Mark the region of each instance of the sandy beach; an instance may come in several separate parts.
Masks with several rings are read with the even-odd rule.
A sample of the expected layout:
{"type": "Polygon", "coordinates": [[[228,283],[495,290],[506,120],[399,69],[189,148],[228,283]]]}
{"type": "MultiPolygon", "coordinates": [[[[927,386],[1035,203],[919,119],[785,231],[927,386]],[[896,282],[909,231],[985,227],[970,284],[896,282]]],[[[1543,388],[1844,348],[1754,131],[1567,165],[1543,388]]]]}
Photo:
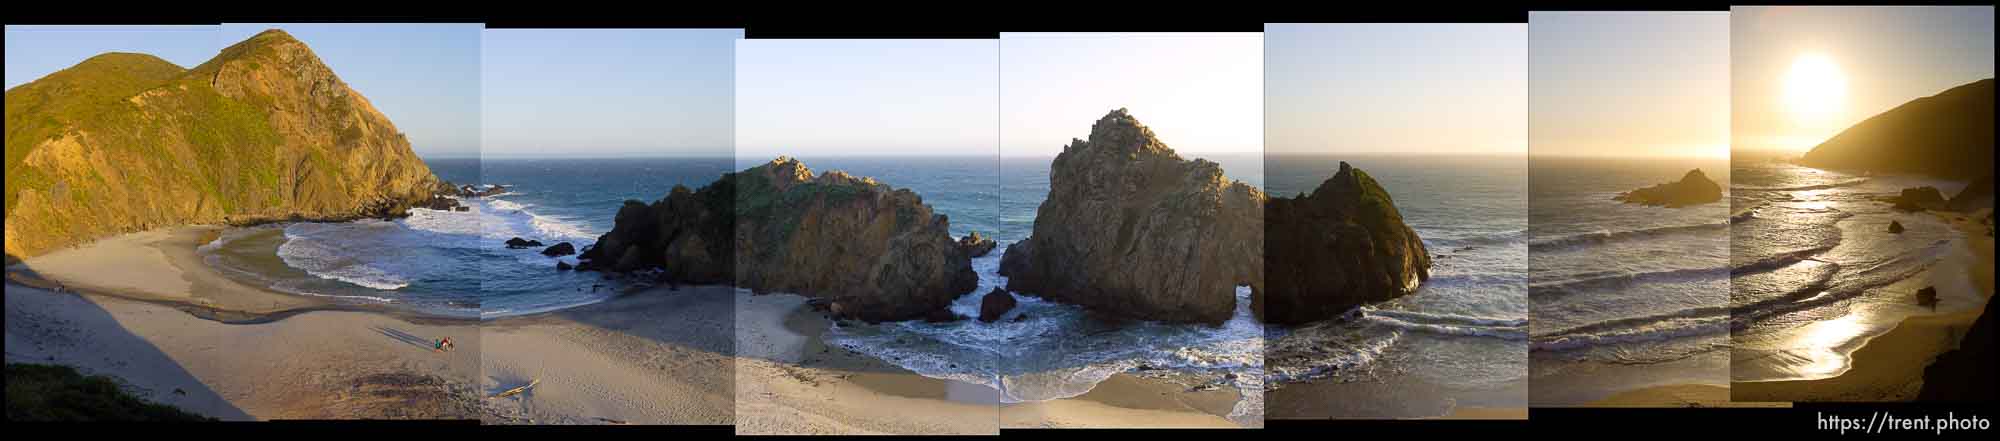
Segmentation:
{"type": "MultiPolygon", "coordinates": [[[[1904,320],[1888,332],[1870,339],[1852,354],[1853,364],[1847,372],[1830,378],[1801,381],[1740,382],[1731,384],[1731,397],[1738,401],[1865,402],[1913,400],[1922,387],[1924,368],[1944,352],[1956,348],[1959,340],[1982,312],[1983,308],[1973,307],[1950,313],[1914,316],[1904,320]]],[[[1991,302],[1994,286],[1994,251],[1992,237],[1986,235],[1985,227],[1976,221],[1982,215],[1962,215],[1954,213],[1935,213],[1963,234],[1965,253],[1953,255],[1934,267],[1934,271],[1963,271],[1978,294],[1991,302]]]]}
{"type": "Polygon", "coordinates": [[[1526,419],[1528,414],[1526,381],[1518,381],[1509,386],[1486,390],[1453,390],[1407,378],[1385,381],[1362,381],[1342,382],[1332,379],[1323,379],[1292,384],[1265,393],[1267,418],[1274,419],[1526,419]]]}

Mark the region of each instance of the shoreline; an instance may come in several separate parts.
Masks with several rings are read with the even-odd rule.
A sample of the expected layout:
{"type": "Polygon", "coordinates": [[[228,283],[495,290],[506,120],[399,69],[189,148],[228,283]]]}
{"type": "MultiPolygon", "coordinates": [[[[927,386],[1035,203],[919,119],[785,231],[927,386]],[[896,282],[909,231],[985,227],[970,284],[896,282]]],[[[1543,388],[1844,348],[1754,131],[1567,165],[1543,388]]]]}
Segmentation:
{"type": "MultiPolygon", "coordinates": [[[[1731,398],[1740,401],[1855,402],[1911,401],[1922,387],[1924,371],[1938,356],[1957,347],[1957,342],[1983,312],[1983,308],[1970,308],[1955,312],[1909,316],[1885,333],[1868,338],[1848,355],[1851,361],[1846,371],[1836,376],[1821,379],[1742,382],[1731,383],[1731,398]]],[[[1994,238],[1984,235],[1984,226],[1974,221],[1979,216],[1963,213],[1931,212],[1960,233],[1970,261],[1933,263],[1932,270],[1943,264],[1964,265],[1975,293],[1990,303],[1994,292],[1994,238]]]]}

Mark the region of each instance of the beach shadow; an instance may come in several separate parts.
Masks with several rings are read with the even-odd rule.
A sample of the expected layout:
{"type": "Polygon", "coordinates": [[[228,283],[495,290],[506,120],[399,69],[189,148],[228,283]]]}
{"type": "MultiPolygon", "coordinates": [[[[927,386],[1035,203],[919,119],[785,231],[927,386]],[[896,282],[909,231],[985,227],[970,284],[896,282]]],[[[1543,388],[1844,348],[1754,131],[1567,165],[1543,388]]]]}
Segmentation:
{"type": "Polygon", "coordinates": [[[436,343],[435,341],[393,328],[381,326],[375,326],[370,328],[378,333],[395,340],[427,350],[432,350],[436,348],[436,343]]]}
{"type": "MultiPolygon", "coordinates": [[[[82,374],[110,376],[139,398],[227,421],[244,421],[257,419],[230,402],[149,341],[126,328],[100,305],[55,282],[43,278],[32,269],[32,264],[9,253],[6,257],[7,269],[5,288],[8,346],[5,357],[6,362],[62,365],[76,367],[82,374]],[[74,313],[58,318],[57,326],[49,326],[48,320],[13,320],[32,305],[46,305],[52,310],[68,310],[74,313]],[[83,369],[85,360],[117,358],[110,369],[83,369]],[[75,341],[104,341],[100,348],[77,348],[75,341]],[[105,348],[118,348],[117,353],[103,353],[105,348]]],[[[203,356],[217,356],[215,352],[205,352],[203,356]]]]}

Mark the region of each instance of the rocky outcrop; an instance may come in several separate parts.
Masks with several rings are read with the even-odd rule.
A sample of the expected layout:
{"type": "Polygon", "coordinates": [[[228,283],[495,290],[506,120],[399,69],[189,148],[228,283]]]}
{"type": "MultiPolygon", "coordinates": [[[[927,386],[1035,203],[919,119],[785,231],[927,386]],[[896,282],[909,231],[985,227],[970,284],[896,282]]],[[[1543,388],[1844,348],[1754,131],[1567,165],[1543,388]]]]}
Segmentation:
{"type": "Polygon", "coordinates": [[[656,268],[664,269],[660,276],[670,282],[697,284],[733,284],[735,259],[733,254],[735,179],[726,177],[697,190],[677,185],[666,197],[649,205],[635,200],[627,200],[615,216],[613,229],[598,238],[594,244],[585,247],[578,256],[580,270],[625,272],[656,268]]]}
{"type": "Polygon", "coordinates": [[[1887,230],[1890,233],[1895,234],[1899,234],[1905,231],[1905,227],[1897,221],[1892,220],[1892,222],[1888,225],[1887,230]]]}
{"type": "Polygon", "coordinates": [[[973,258],[982,257],[988,254],[997,247],[997,243],[991,238],[983,237],[977,232],[972,232],[960,239],[958,243],[962,251],[969,257],[973,258]]]}
{"type": "Polygon", "coordinates": [[[1995,347],[1994,323],[2000,302],[1987,301],[1981,314],[1966,333],[1958,340],[1956,349],[1939,355],[1923,372],[1923,382],[1915,401],[1922,403],[1992,403],[1999,389],[1995,384],[1996,358],[1995,347]]]}
{"type": "Polygon", "coordinates": [[[566,242],[562,242],[544,249],[540,254],[551,257],[567,256],[577,254],[573,244],[566,242]]]}
{"type": "Polygon", "coordinates": [[[1391,299],[1412,293],[1429,277],[1430,256],[1416,232],[1405,224],[1389,193],[1366,173],[1343,162],[1333,176],[1320,184],[1312,193],[1295,198],[1272,197],[1265,206],[1265,267],[1268,290],[1253,299],[1253,307],[1267,323],[1292,324],[1324,320],[1340,315],[1357,306],[1391,299]]]}
{"type": "Polygon", "coordinates": [[[1984,208],[1992,208],[1994,201],[1993,191],[1994,187],[1993,176],[1987,175],[1971,182],[1957,194],[1948,201],[1945,208],[1952,211],[1968,213],[1984,208]]]}
{"type": "Polygon", "coordinates": [[[997,320],[1017,305],[1017,300],[1010,294],[999,287],[981,297],[981,305],[978,320],[982,322],[990,323],[997,320]]]}
{"type": "Polygon", "coordinates": [[[662,267],[668,279],[688,283],[729,283],[758,292],[784,292],[825,299],[833,316],[875,322],[919,319],[948,321],[955,319],[947,308],[952,300],[976,288],[977,278],[967,257],[949,233],[949,219],[935,213],[913,192],[837,171],[817,175],[797,160],[782,157],[763,165],[730,174],[696,192],[678,186],[668,197],[651,205],[629,200],[619,212],[613,229],[581,254],[581,269],[623,271],[662,267]]]}
{"type": "Polygon", "coordinates": [[[1698,168],[1685,174],[1679,181],[1666,183],[1622,193],[1614,197],[1616,201],[1654,206],[1673,208],[1710,203],[1721,200],[1722,194],[1720,185],[1710,179],[1698,168]]]}
{"type": "Polygon", "coordinates": [[[504,242],[508,249],[521,249],[544,246],[544,244],[535,240],[528,240],[518,237],[514,237],[504,242]]]}
{"type": "Polygon", "coordinates": [[[1002,258],[1000,273],[1009,277],[1009,291],[1080,305],[1112,316],[1171,322],[1223,323],[1234,314],[1237,285],[1262,289],[1264,252],[1262,207],[1265,197],[1259,189],[1227,178],[1216,162],[1183,159],[1125,110],[1119,108],[1094,123],[1087,140],[1073,140],[1052,162],[1049,194],[1039,208],[1031,237],[1010,245],[1002,258]]]}
{"type": "Polygon", "coordinates": [[[330,70],[304,43],[273,29],[223,49],[218,56],[190,70],[149,55],[107,53],[6,92],[5,249],[11,255],[30,256],[116,234],[182,224],[248,224],[285,220],[340,220],[399,217],[430,200],[437,181],[395,125],[330,70]]]}
{"type": "Polygon", "coordinates": [[[1994,79],[1984,79],[1947,90],[1933,96],[1916,99],[1860,122],[1817,146],[1801,158],[1801,163],[1812,167],[1885,173],[1913,173],[1951,179],[1973,179],[1992,174],[1994,139],[1994,79]]]}
{"type": "Polygon", "coordinates": [[[1908,211],[1918,211],[1940,209],[1946,207],[1946,201],[1939,190],[1930,186],[1903,189],[1894,201],[1894,209],[1908,211]]]}

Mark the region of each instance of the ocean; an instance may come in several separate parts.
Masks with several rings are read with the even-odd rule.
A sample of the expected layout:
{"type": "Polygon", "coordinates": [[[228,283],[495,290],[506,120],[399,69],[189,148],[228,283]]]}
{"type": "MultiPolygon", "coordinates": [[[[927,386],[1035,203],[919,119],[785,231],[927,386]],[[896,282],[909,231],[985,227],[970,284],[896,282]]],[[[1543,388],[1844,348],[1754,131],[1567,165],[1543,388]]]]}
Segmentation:
{"type": "MultiPolygon", "coordinates": [[[[1527,169],[1526,158],[1482,156],[1344,155],[1271,156],[1268,191],[1273,196],[1294,197],[1313,190],[1346,162],[1365,171],[1387,190],[1406,223],[1416,232],[1434,258],[1430,277],[1414,294],[1358,308],[1347,316],[1300,326],[1269,326],[1266,335],[1269,354],[1267,381],[1273,389],[1304,381],[1364,382],[1382,384],[1418,383],[1438,388],[1463,405],[1517,407],[1525,405],[1526,396],[1518,396],[1527,375],[1528,302],[1526,293],[1527,169]]],[[[1400,394],[1383,400],[1416,400],[1414,396],[1400,394]]]]}
{"type": "Polygon", "coordinates": [[[379,306],[430,315],[489,318],[545,312],[597,302],[609,297],[613,291],[589,289],[600,280],[597,274],[555,270],[557,260],[576,263],[573,255],[554,259],[540,254],[541,249],[507,249],[503,242],[516,236],[553,245],[567,240],[580,250],[611,228],[617,210],[627,198],[650,203],[665,196],[675,184],[699,187],[715,180],[732,165],[728,158],[560,159],[464,159],[427,159],[435,175],[457,184],[501,184],[513,189],[504,195],[460,200],[471,208],[463,213],[414,208],[409,217],[393,221],[371,220],[335,223],[292,223],[231,230],[202,250],[211,264],[244,281],[293,294],[330,298],[338,302],[379,306]]]}
{"type": "Polygon", "coordinates": [[[1617,193],[1677,180],[1694,167],[1727,188],[1729,176],[1727,160],[1534,158],[1530,160],[1529,265],[1531,404],[1579,404],[1602,399],[1618,392],[1665,384],[1727,384],[1730,256],[1729,202],[1719,202],[1679,208],[1650,207],[1613,201],[1617,193]]]}
{"type": "Polygon", "coordinates": [[[1909,316],[1978,309],[1984,305],[1964,269],[1933,271],[1940,264],[1964,264],[1949,257],[1964,252],[1959,234],[1933,214],[1898,212],[1880,198],[1898,195],[1905,188],[1928,185],[1938,187],[1948,198],[1967,183],[1908,176],[1862,176],[1801,166],[1781,161],[1745,158],[1736,160],[1732,190],[1731,258],[1732,380],[1742,382],[1818,379],[1839,375],[1851,367],[1850,355],[1869,339],[1887,332],[1909,316]],[[1935,309],[1914,302],[1916,289],[1937,286],[1940,300],[1935,309]],[[1886,230],[1892,220],[1906,229],[1899,235],[1886,230]]]}

